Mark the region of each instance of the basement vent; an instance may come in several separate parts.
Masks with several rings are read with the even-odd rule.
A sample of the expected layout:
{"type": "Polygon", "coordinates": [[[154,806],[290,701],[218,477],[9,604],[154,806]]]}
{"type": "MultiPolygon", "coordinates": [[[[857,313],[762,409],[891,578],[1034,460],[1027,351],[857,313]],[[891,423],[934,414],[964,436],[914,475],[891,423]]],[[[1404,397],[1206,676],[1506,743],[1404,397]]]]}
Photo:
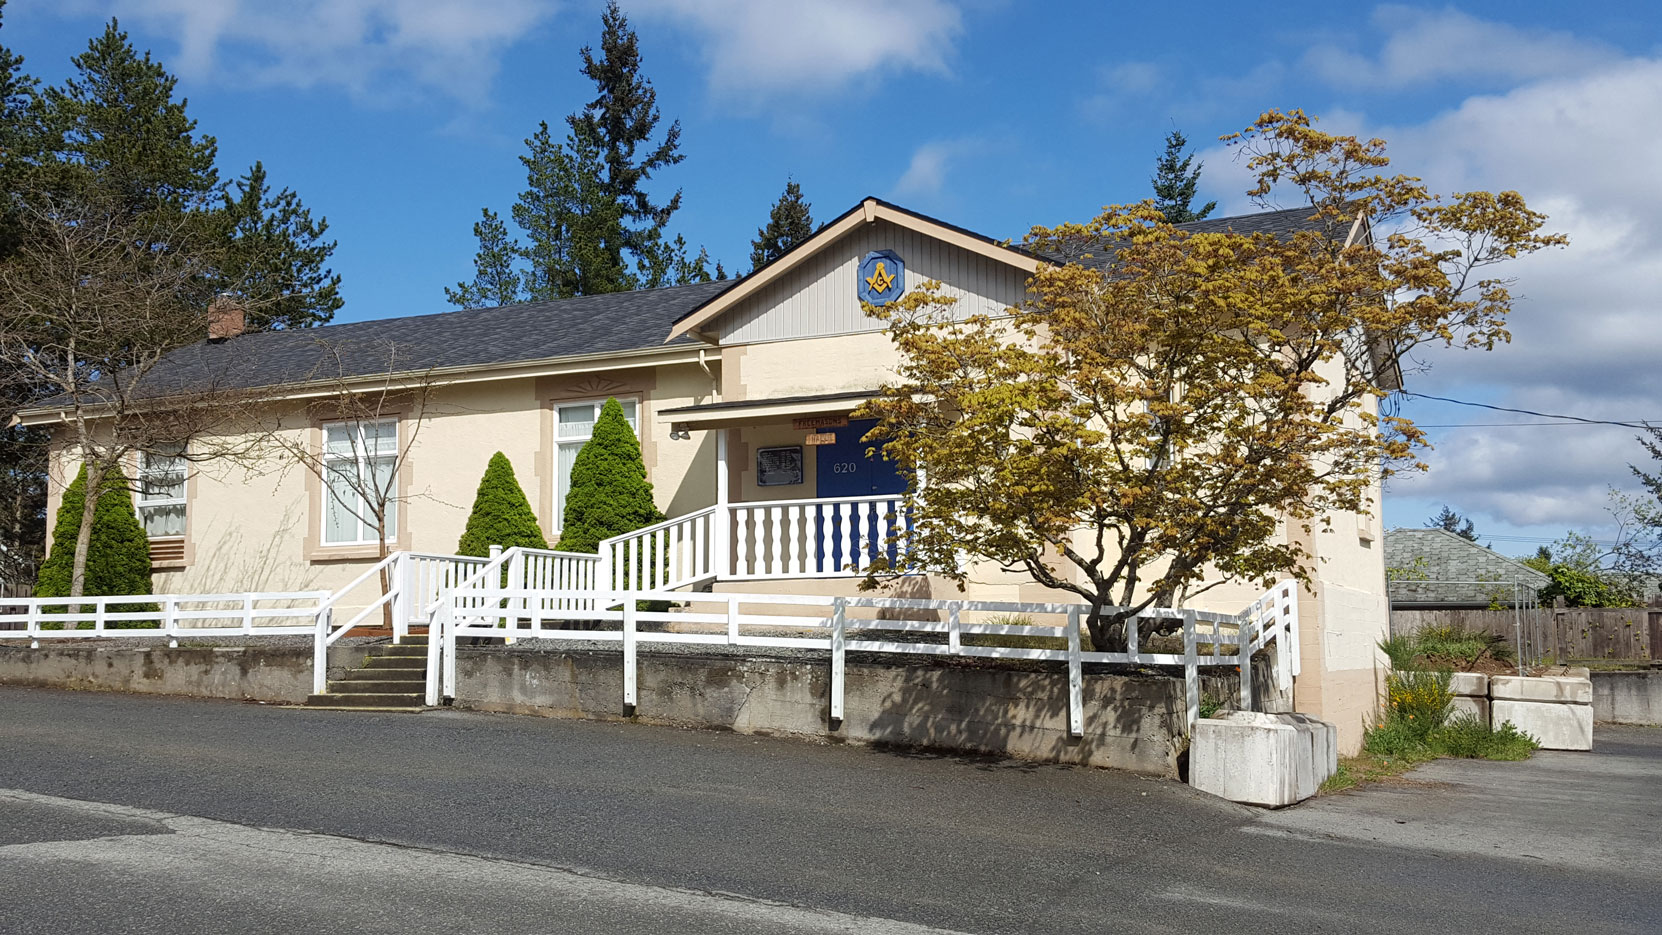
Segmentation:
{"type": "Polygon", "coordinates": [[[183,565],[185,561],[185,542],[183,538],[169,538],[165,539],[151,539],[150,544],[150,559],[152,566],[175,565],[183,565]]]}

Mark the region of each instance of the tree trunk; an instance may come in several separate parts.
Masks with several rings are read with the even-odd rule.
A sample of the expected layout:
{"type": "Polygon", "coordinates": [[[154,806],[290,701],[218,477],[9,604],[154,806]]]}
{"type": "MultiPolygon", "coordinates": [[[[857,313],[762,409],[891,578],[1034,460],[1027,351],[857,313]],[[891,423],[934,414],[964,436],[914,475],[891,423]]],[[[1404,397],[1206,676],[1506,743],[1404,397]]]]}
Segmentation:
{"type": "MultiPolygon", "coordinates": [[[[73,556],[69,597],[80,597],[84,595],[87,565],[90,542],[98,500],[101,493],[102,480],[106,473],[104,467],[88,462],[82,514],[77,532],[73,556]]],[[[80,605],[71,605],[71,613],[79,613],[80,605]]]]}
{"type": "MultiPolygon", "coordinates": [[[[383,561],[390,555],[385,535],[385,524],[383,519],[378,525],[378,561],[383,561]]],[[[388,595],[391,589],[390,569],[384,565],[379,572],[382,598],[388,595]]],[[[387,600],[382,605],[383,625],[391,631],[393,628],[393,601],[387,600]]]]}

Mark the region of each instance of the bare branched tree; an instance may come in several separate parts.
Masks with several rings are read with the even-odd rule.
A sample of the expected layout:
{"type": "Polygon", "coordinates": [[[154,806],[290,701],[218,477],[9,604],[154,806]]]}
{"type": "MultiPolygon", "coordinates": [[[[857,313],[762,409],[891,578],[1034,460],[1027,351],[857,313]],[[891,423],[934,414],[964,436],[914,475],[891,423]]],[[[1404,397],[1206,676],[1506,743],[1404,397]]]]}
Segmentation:
{"type": "MultiPolygon", "coordinates": [[[[120,210],[103,194],[33,191],[16,194],[20,247],[0,265],[0,365],[41,394],[29,407],[54,409],[63,425],[58,441],[86,465],[88,491],[98,491],[134,452],[190,450],[192,460],[236,455],[235,435],[218,430],[236,426],[245,395],[228,372],[218,375],[170,365],[170,355],[208,336],[210,319],[227,311],[214,303],[225,283],[217,268],[217,250],[187,215],[163,210],[141,213],[120,210]]],[[[69,597],[82,596],[97,495],[88,494],[77,531],[69,597]]]]}
{"type": "MultiPolygon", "coordinates": [[[[325,525],[336,520],[359,525],[376,543],[378,560],[389,556],[398,534],[400,505],[412,499],[432,497],[428,491],[406,491],[398,481],[433,410],[434,380],[431,370],[415,367],[414,356],[392,341],[349,342],[318,340],[319,362],[305,385],[315,398],[303,409],[304,428],[322,421],[326,426],[319,440],[280,419],[268,424],[267,444],[318,478],[325,495],[325,525]]],[[[392,584],[385,568],[379,577],[383,596],[392,584]]],[[[391,605],[383,605],[383,620],[391,626],[391,605]]]]}

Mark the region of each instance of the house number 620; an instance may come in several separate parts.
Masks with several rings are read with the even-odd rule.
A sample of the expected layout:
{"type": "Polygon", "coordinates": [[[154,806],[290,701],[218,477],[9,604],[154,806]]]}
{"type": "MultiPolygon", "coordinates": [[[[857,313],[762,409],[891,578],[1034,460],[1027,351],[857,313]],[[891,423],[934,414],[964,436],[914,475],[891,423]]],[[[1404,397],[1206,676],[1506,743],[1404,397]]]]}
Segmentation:
{"type": "Polygon", "coordinates": [[[853,462],[839,462],[833,464],[833,474],[850,474],[857,472],[857,463],[853,462]]]}

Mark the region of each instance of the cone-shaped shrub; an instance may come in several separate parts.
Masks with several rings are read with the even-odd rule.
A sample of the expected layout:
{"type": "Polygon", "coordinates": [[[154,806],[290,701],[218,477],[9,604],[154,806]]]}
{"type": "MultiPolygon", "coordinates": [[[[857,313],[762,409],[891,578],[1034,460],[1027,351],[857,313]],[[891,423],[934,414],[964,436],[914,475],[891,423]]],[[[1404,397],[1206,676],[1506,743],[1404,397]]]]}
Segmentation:
{"type": "MultiPolygon", "coordinates": [[[[96,505],[87,556],[83,594],[87,596],[108,595],[148,595],[152,593],[148,538],[136,516],[127,479],[117,468],[106,473],[96,505]]],[[[84,465],[64,494],[55,522],[51,549],[39,572],[35,594],[42,597],[62,597],[70,595],[75,546],[85,500],[87,471],[84,465]]],[[[154,603],[110,606],[112,610],[135,611],[155,609],[154,603]]],[[[125,626],[150,627],[149,622],[129,623],[109,623],[113,629],[125,626]]]]}
{"type": "Polygon", "coordinates": [[[547,542],[539,527],[535,516],[508,460],[503,453],[497,452],[490,459],[477,491],[467,525],[457,548],[457,555],[486,557],[492,544],[502,545],[504,549],[515,547],[547,549],[547,542]]]}
{"type": "Polygon", "coordinates": [[[563,517],[562,535],[556,548],[563,551],[595,553],[601,540],[659,522],[663,517],[654,504],[651,485],[647,480],[639,444],[623,413],[621,406],[614,397],[605,402],[590,439],[574,459],[563,517]]]}

